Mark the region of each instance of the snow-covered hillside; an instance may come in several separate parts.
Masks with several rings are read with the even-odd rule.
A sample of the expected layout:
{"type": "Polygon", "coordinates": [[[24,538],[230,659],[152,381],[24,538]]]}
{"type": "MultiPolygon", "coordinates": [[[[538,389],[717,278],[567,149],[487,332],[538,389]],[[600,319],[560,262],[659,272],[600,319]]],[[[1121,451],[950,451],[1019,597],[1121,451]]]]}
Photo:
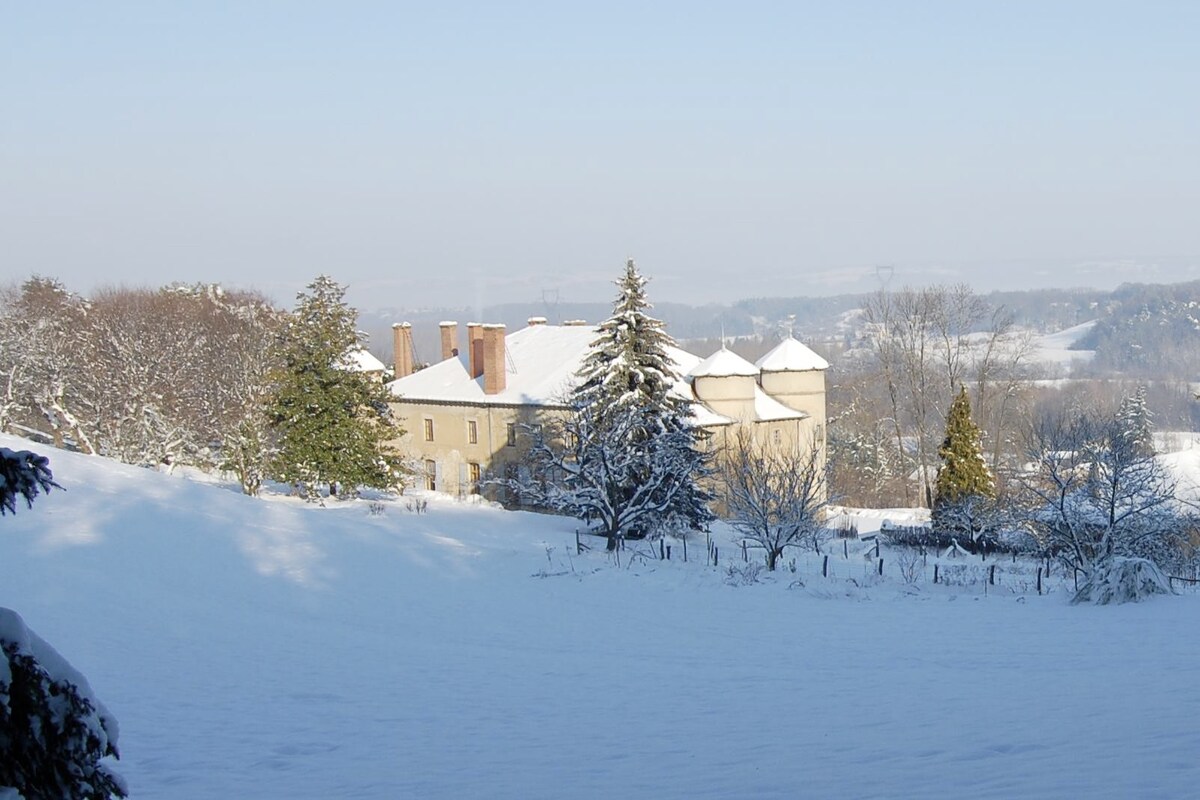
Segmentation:
{"type": "MultiPolygon", "coordinates": [[[[254,500],[221,487],[39,447],[50,456],[57,480],[67,487],[0,521],[0,606],[11,607],[80,669],[122,725],[123,772],[135,798],[676,797],[1181,797],[1200,786],[1200,729],[1194,721],[1200,642],[1191,632],[1200,609],[1196,594],[1123,607],[1068,607],[1067,596],[934,592],[889,581],[807,578],[800,587],[789,572],[753,585],[729,586],[725,570],[696,563],[703,541],[688,564],[625,557],[619,569],[601,551],[574,556],[573,521],[442,501],[419,514],[400,499],[373,516],[366,501],[316,508],[281,498],[254,500]]],[[[3,436],[0,445],[30,446],[3,436]]]]}
{"type": "Polygon", "coordinates": [[[1080,339],[1087,335],[1097,322],[1093,320],[1054,333],[1037,336],[1034,340],[1034,351],[1031,355],[1033,360],[1046,364],[1053,364],[1069,369],[1074,365],[1091,361],[1095,355],[1094,351],[1072,349],[1080,339]]]}

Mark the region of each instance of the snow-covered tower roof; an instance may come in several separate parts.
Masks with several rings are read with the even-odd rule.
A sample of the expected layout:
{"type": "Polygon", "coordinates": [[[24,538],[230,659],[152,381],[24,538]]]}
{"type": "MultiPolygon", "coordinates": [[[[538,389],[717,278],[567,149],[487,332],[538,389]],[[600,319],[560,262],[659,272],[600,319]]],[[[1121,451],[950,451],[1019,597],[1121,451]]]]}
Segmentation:
{"type": "Polygon", "coordinates": [[[825,384],[824,371],[830,366],[826,360],[792,337],[787,337],[758,361],[757,366],[761,371],[759,382],[765,391],[789,407],[810,414],[823,425],[825,418],[825,384]]]}
{"type": "Polygon", "coordinates": [[[824,370],[829,368],[828,362],[806,346],[789,335],[775,347],[756,362],[756,367],[765,372],[824,370]]]}
{"type": "Polygon", "coordinates": [[[745,377],[757,377],[760,369],[737,354],[723,347],[700,362],[688,373],[691,378],[706,377],[717,378],[738,376],[745,377]]]}

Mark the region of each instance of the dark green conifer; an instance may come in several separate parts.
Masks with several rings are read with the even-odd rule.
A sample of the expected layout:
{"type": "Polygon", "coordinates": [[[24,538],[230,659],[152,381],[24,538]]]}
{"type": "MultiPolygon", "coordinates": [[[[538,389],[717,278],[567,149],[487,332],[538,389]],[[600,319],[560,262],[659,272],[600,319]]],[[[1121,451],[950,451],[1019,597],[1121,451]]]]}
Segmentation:
{"type": "Polygon", "coordinates": [[[938,453],[943,462],[937,476],[935,487],[935,504],[956,501],[971,495],[987,497],[994,497],[994,481],[982,454],[981,431],[972,419],[970,401],[964,387],[952,403],[947,418],[946,434],[938,453]]]}
{"type": "Polygon", "coordinates": [[[299,297],[295,311],[289,316],[279,343],[281,364],[274,376],[274,390],[268,406],[268,419],[278,438],[273,477],[292,484],[309,499],[318,499],[322,487],[352,495],[361,487],[390,488],[398,484],[400,461],[387,445],[402,433],[390,417],[385,386],[351,367],[350,354],[362,346],[356,328],[357,312],[343,301],[345,289],[327,276],[319,276],[299,297]]]}

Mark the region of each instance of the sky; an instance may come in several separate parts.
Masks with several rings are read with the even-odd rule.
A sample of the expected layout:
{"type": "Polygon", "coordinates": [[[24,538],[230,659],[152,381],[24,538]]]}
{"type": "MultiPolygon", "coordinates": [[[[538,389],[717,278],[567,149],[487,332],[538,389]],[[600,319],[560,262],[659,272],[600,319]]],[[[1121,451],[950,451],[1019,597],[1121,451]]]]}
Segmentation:
{"type": "Polygon", "coordinates": [[[817,295],[964,280],[982,290],[1200,279],[1200,47],[1200,4],[1188,2],[504,3],[299,2],[23,3],[0,1],[0,282],[47,274],[84,293],[100,286],[208,282],[259,289],[286,305],[318,273],[337,278],[360,308],[484,307],[498,302],[608,300],[625,258],[634,257],[651,280],[651,300],[702,303],[772,295],[817,295]]]}

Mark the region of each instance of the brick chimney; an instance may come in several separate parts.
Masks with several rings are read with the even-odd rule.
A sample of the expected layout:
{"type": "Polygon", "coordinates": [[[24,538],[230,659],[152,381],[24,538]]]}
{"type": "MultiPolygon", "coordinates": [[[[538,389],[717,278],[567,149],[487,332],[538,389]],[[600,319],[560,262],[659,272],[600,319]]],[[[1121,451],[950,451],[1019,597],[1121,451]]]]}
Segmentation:
{"type": "Polygon", "coordinates": [[[483,372],[483,352],[482,348],[483,328],[482,323],[468,323],[467,327],[468,333],[468,349],[469,371],[471,379],[479,377],[483,372]]]}
{"type": "Polygon", "coordinates": [[[457,323],[453,321],[444,321],[440,323],[441,341],[441,359],[445,360],[458,355],[457,342],[457,323]]]}
{"type": "Polygon", "coordinates": [[[498,394],[506,388],[505,327],[501,324],[490,324],[482,326],[482,362],[483,386],[485,394],[489,395],[498,394]]]}
{"type": "Polygon", "coordinates": [[[527,325],[530,327],[542,325],[547,325],[547,318],[543,316],[533,316],[528,318],[527,325]]]}
{"type": "Polygon", "coordinates": [[[412,334],[410,322],[393,324],[394,368],[394,378],[398,379],[412,374],[414,370],[412,334]]]}

